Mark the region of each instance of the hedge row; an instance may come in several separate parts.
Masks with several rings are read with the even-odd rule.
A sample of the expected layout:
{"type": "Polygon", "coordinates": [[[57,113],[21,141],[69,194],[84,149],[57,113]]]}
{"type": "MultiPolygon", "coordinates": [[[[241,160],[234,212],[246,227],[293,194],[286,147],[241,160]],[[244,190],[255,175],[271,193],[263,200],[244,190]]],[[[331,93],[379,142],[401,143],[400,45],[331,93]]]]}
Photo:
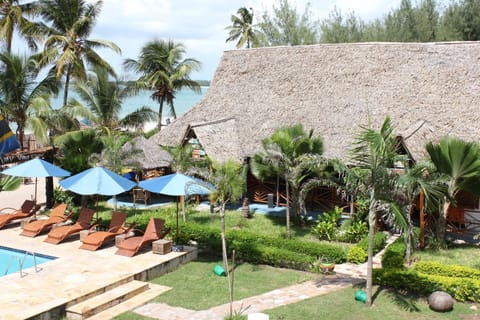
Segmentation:
{"type": "Polygon", "coordinates": [[[432,275],[435,275],[449,277],[461,278],[480,279],[480,270],[475,269],[467,267],[456,265],[445,265],[437,262],[429,261],[422,261],[415,264],[414,269],[415,270],[421,273],[432,275]]]}
{"type": "MultiPolygon", "coordinates": [[[[358,244],[350,248],[347,256],[347,260],[352,263],[359,264],[363,263],[367,260],[368,256],[368,236],[367,236],[360,240],[358,244]]],[[[386,243],[387,237],[387,233],[379,232],[374,235],[374,244],[373,253],[375,254],[382,250],[386,243]]]]}
{"type": "Polygon", "coordinates": [[[406,245],[403,237],[399,237],[391,244],[387,247],[382,257],[381,262],[383,268],[404,268],[404,263],[406,251],[406,245]]]}
{"type": "MultiPolygon", "coordinates": [[[[346,262],[346,253],[343,247],[329,244],[305,241],[294,239],[289,240],[276,237],[261,235],[241,230],[227,230],[226,236],[227,238],[228,251],[236,250],[236,253],[245,261],[259,264],[263,264],[307,270],[309,265],[319,258],[324,257],[334,260],[336,264],[346,262]]],[[[179,241],[184,244],[194,240],[199,246],[218,252],[221,252],[221,233],[220,229],[207,227],[195,224],[186,223],[179,229],[179,241]]]]}
{"type": "Polygon", "coordinates": [[[440,290],[447,292],[455,299],[459,301],[469,301],[480,302],[480,280],[467,278],[451,277],[427,274],[419,272],[414,269],[374,269],[373,276],[374,283],[380,285],[398,289],[405,289],[423,295],[428,295],[435,291],[440,290]]]}

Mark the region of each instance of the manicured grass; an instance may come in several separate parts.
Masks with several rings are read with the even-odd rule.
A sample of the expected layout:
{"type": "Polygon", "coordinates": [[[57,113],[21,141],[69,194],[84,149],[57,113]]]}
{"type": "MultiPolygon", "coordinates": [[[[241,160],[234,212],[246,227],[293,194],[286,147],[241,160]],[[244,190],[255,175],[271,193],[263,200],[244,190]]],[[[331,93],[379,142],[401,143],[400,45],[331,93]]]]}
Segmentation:
{"type": "Polygon", "coordinates": [[[364,303],[354,300],[355,292],[360,289],[358,287],[344,289],[297,303],[284,306],[269,310],[261,311],[271,316],[270,320],[293,320],[316,319],[341,320],[345,319],[368,320],[385,320],[434,319],[462,319],[462,315],[469,315],[478,314],[478,310],[470,309],[474,304],[469,304],[455,303],[454,308],[451,312],[440,313],[430,310],[425,299],[407,295],[402,295],[392,291],[375,289],[374,294],[375,298],[373,306],[369,308],[364,303]]]}
{"type": "MultiPolygon", "coordinates": [[[[151,281],[151,282],[172,287],[172,289],[157,297],[154,301],[166,303],[173,306],[178,306],[195,310],[202,310],[226,303],[228,303],[228,284],[225,277],[215,275],[213,271],[215,265],[221,264],[221,260],[208,260],[204,258],[185,265],[171,273],[162,276],[151,281]]],[[[285,269],[274,268],[267,266],[256,266],[248,264],[241,264],[236,266],[234,274],[234,300],[239,300],[248,297],[253,296],[279,288],[306,281],[315,277],[322,277],[320,275],[285,269]]]]}
{"type": "Polygon", "coordinates": [[[480,247],[473,245],[456,245],[447,249],[439,250],[416,250],[413,255],[414,259],[424,261],[434,261],[439,262],[445,264],[466,266],[478,269],[480,269],[480,247]]]}
{"type": "Polygon", "coordinates": [[[154,320],[155,318],[146,317],[133,312],[127,312],[120,315],[113,318],[113,319],[118,320],[154,320]]]}

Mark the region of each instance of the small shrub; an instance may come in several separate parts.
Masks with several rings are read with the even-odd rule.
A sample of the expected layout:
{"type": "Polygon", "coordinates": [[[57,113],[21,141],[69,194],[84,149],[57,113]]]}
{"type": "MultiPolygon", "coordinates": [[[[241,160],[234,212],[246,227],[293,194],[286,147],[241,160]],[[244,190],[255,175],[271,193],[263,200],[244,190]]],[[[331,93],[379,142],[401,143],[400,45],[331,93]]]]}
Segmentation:
{"type": "Polygon", "coordinates": [[[332,211],[325,211],[321,217],[320,216],[319,221],[316,226],[312,228],[312,233],[317,236],[321,240],[326,240],[331,241],[335,239],[338,232],[338,226],[339,220],[341,216],[342,211],[339,207],[335,207],[332,211]]]}
{"type": "Polygon", "coordinates": [[[367,260],[368,256],[368,253],[362,248],[358,246],[352,246],[348,252],[347,257],[347,261],[348,261],[352,263],[359,264],[363,263],[367,260]]]}
{"type": "MultiPolygon", "coordinates": [[[[374,254],[378,253],[381,249],[382,250],[386,243],[387,235],[386,233],[382,232],[377,232],[374,236],[374,246],[373,250],[374,254]]],[[[362,239],[357,245],[367,252],[368,250],[368,235],[362,239]]]]}
{"type": "Polygon", "coordinates": [[[358,242],[368,234],[368,227],[366,223],[362,221],[354,221],[352,220],[349,224],[345,231],[344,236],[343,234],[342,240],[352,243],[358,242]]]}
{"type": "Polygon", "coordinates": [[[395,242],[388,246],[384,253],[382,257],[381,263],[383,268],[404,268],[404,259],[406,251],[406,246],[403,237],[399,237],[395,242]]]}

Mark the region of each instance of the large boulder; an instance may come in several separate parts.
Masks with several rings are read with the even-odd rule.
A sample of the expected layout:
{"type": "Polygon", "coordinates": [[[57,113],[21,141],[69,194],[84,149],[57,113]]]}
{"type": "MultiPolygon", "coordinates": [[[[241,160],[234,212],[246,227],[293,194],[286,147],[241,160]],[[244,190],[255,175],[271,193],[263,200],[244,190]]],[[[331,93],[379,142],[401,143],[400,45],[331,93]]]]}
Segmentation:
{"type": "Polygon", "coordinates": [[[428,301],[429,305],[432,310],[440,312],[444,312],[452,310],[454,302],[454,300],[448,293],[441,291],[435,291],[429,296],[428,301]]]}

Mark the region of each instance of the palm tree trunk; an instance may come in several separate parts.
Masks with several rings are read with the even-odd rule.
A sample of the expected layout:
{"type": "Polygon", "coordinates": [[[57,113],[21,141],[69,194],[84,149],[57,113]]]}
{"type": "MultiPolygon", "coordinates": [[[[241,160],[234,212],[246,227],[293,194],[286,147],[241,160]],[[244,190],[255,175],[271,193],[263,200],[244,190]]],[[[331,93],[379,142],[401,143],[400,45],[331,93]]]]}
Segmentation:
{"type": "Polygon", "coordinates": [[[373,281],[373,258],[374,236],[374,232],[376,221],[376,206],[374,193],[376,192],[372,189],[370,193],[369,217],[369,223],[368,246],[368,253],[367,268],[366,291],[366,305],[370,307],[372,305],[373,281]]]}
{"type": "Polygon", "coordinates": [[[450,207],[450,203],[451,202],[446,199],[445,200],[442,212],[439,216],[439,218],[437,224],[437,239],[442,242],[445,240],[446,228],[446,224],[448,215],[448,211],[450,207]]]}
{"type": "Polygon", "coordinates": [[[233,295],[233,291],[231,282],[228,262],[227,251],[226,239],[225,216],[225,207],[226,203],[224,201],[221,206],[220,212],[221,224],[221,228],[222,250],[222,256],[224,269],[227,277],[228,287],[229,291],[230,305],[230,311],[229,315],[231,319],[233,312],[233,300],[232,302],[233,295]]]}
{"type": "Polygon", "coordinates": [[[291,239],[290,220],[290,199],[289,186],[288,179],[285,179],[286,185],[286,196],[287,200],[286,217],[287,238],[290,239],[291,239]]]}
{"type": "Polygon", "coordinates": [[[70,72],[71,71],[67,70],[65,82],[64,92],[63,97],[63,107],[65,107],[67,105],[68,101],[68,94],[70,78],[70,72]]]}
{"type": "Polygon", "coordinates": [[[157,126],[159,131],[161,131],[162,122],[163,114],[163,106],[164,102],[163,99],[161,99],[159,105],[158,117],[158,122],[157,126]]]}

